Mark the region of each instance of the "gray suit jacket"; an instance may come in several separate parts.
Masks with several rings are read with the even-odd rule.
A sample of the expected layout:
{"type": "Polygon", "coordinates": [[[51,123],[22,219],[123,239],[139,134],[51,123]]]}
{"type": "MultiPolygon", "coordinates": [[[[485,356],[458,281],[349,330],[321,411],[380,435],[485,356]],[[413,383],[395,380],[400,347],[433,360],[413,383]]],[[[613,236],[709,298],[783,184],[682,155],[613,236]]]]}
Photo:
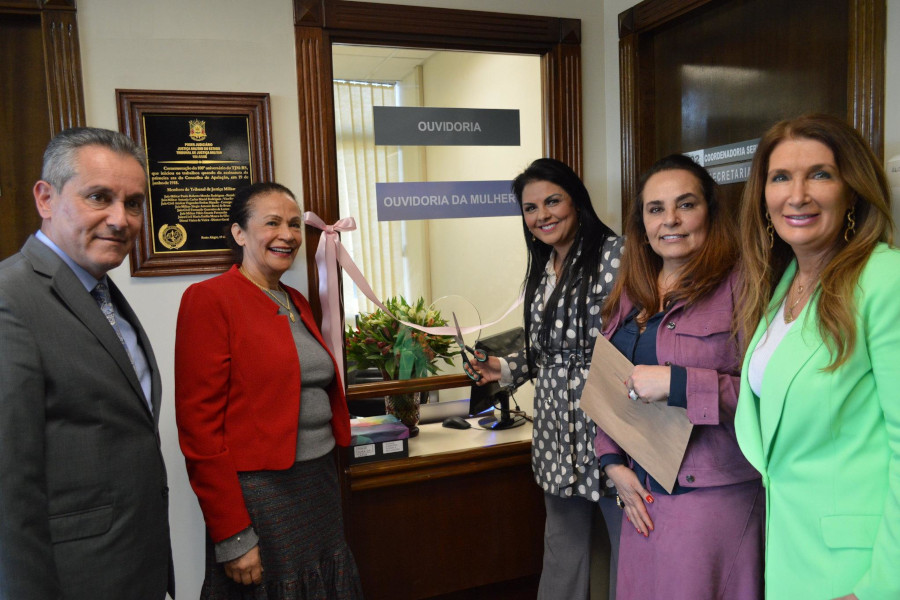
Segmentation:
{"type": "Polygon", "coordinates": [[[112,599],[159,600],[174,592],[168,519],[168,488],[157,428],[161,393],[159,371],[147,336],[121,292],[110,282],[111,294],[120,313],[134,326],[152,372],[152,416],[124,348],[93,299],[69,267],[45,245],[32,236],[19,253],[0,263],[0,599],[112,599]]]}

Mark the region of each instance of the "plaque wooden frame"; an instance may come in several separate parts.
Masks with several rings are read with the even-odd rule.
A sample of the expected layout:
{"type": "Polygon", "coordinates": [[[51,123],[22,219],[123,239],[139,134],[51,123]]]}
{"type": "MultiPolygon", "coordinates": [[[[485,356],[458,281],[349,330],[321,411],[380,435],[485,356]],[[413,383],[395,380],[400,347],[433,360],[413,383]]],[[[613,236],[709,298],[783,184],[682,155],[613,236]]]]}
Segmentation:
{"type": "MultiPolygon", "coordinates": [[[[242,116],[248,119],[250,147],[251,182],[274,181],[274,176],[270,100],[268,93],[246,93],[142,90],[116,89],[116,101],[120,131],[132,138],[141,148],[145,146],[144,115],[195,115],[242,116]]],[[[226,271],[232,264],[231,252],[227,250],[168,254],[154,251],[152,241],[153,232],[149,228],[151,207],[149,201],[144,208],[144,223],[130,256],[131,275],[137,277],[149,277],[174,275],[220,273],[226,271]]]]}

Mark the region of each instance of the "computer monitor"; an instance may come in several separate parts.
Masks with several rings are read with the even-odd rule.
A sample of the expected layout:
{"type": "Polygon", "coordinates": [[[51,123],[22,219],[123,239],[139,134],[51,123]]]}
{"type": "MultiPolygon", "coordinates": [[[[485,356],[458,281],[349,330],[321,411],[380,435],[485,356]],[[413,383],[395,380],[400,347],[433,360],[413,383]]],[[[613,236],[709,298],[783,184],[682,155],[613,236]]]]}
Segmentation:
{"type": "MultiPolygon", "coordinates": [[[[470,394],[469,416],[474,417],[489,410],[492,414],[479,420],[479,426],[490,429],[505,429],[521,425],[527,420],[522,416],[513,416],[510,411],[510,393],[495,382],[482,386],[472,384],[470,394]],[[496,407],[500,412],[499,419],[494,416],[493,411],[496,407]]],[[[524,349],[525,337],[524,329],[520,327],[478,340],[475,345],[476,349],[484,350],[489,356],[505,356],[524,349]]]]}

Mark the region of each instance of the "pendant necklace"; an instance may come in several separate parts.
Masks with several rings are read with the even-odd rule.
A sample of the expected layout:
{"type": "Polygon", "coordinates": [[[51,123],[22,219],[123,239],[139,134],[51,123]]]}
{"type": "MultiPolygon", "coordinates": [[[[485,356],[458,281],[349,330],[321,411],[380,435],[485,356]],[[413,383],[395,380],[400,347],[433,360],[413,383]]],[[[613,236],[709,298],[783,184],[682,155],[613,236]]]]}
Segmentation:
{"type": "Polygon", "coordinates": [[[286,291],[279,284],[279,290],[283,292],[285,300],[283,301],[276,295],[274,290],[264,287],[252,279],[241,266],[239,270],[248,280],[269,296],[287,311],[289,318],[292,323],[296,322],[295,316],[291,307],[289,300],[289,296],[286,291]]]}
{"type": "Polygon", "coordinates": [[[791,305],[786,307],[784,315],[784,322],[787,324],[791,323],[797,318],[794,314],[794,310],[804,297],[804,289],[809,289],[818,279],[818,273],[810,282],[806,287],[798,283],[797,288],[797,297],[791,305]]]}

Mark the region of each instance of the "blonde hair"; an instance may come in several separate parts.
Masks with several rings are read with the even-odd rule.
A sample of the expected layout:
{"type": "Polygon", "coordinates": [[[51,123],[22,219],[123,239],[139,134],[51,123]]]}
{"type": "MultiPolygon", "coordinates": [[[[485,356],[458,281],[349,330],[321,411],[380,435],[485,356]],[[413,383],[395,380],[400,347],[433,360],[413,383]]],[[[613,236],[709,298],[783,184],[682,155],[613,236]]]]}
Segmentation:
{"type": "Polygon", "coordinates": [[[832,362],[825,370],[833,371],[846,361],[855,346],[856,338],[854,290],[861,272],[878,242],[892,243],[893,222],[890,207],[890,189],[882,165],[860,134],[840,118],[824,114],[811,114],[777,123],[761,138],[742,197],[740,213],[742,250],[741,263],[742,281],[735,321],[747,344],[759,323],[766,318],[775,288],[794,256],[791,247],[774,233],[774,243],[771,248],[767,229],[765,187],[771,153],[779,143],[788,139],[807,139],[819,141],[832,151],[839,175],[850,193],[849,209],[855,213],[855,234],[848,232],[848,241],[840,233],[835,241],[836,253],[822,270],[820,277],[818,310],[816,316],[818,329],[832,356],[832,362]]]}

